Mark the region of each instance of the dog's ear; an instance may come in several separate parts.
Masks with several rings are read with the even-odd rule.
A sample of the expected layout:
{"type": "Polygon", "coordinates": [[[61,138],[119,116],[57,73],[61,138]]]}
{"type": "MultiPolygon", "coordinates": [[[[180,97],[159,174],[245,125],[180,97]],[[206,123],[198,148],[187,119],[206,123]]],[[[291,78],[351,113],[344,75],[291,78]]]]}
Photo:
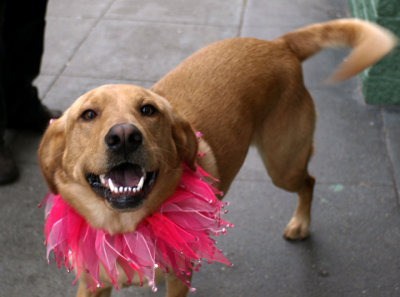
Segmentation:
{"type": "Polygon", "coordinates": [[[60,119],[53,120],[45,132],[42,138],[38,152],[39,165],[43,176],[51,192],[55,194],[59,194],[55,180],[55,174],[57,169],[61,168],[62,159],[65,147],[65,117],[58,118],[60,119]]]}
{"type": "Polygon", "coordinates": [[[173,116],[172,134],[175,144],[177,151],[182,160],[194,171],[196,170],[196,160],[198,149],[198,141],[194,131],[188,121],[184,119],[179,115],[175,113],[173,116]]]}

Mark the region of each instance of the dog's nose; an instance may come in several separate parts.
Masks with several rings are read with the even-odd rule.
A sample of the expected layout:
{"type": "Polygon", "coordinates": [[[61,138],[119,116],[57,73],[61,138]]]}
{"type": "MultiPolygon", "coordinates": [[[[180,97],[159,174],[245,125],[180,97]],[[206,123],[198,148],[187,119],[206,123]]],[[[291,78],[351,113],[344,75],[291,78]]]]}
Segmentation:
{"type": "Polygon", "coordinates": [[[131,124],[119,124],[112,127],[108,132],[105,137],[105,141],[107,148],[115,152],[128,153],[133,152],[142,144],[143,140],[142,134],[139,129],[135,126],[131,124]]]}

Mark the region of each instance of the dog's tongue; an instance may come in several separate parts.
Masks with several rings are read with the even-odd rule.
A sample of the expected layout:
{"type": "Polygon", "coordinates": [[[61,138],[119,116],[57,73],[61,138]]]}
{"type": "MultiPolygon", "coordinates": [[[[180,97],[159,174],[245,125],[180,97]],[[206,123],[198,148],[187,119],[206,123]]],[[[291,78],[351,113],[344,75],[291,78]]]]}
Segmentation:
{"type": "Polygon", "coordinates": [[[111,179],[114,185],[114,186],[121,187],[136,187],[138,184],[143,174],[142,168],[140,166],[131,164],[123,164],[114,168],[108,173],[104,176],[107,178],[111,179]]]}

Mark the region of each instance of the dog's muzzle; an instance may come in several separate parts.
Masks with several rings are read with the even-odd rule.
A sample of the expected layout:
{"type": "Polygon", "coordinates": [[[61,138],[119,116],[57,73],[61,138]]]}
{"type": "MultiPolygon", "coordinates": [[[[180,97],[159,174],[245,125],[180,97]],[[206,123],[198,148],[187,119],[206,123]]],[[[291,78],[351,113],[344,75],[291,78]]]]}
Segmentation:
{"type": "Polygon", "coordinates": [[[153,187],[159,171],[155,171],[147,172],[143,164],[143,158],[134,155],[140,154],[140,149],[143,144],[143,135],[137,127],[131,124],[119,124],[114,126],[109,130],[104,139],[109,155],[112,160],[111,164],[116,164],[108,171],[102,174],[98,175],[91,173],[86,174],[86,179],[94,192],[99,196],[107,200],[110,206],[119,210],[131,210],[140,206],[153,187]],[[135,158],[141,161],[136,163],[135,158]]]}

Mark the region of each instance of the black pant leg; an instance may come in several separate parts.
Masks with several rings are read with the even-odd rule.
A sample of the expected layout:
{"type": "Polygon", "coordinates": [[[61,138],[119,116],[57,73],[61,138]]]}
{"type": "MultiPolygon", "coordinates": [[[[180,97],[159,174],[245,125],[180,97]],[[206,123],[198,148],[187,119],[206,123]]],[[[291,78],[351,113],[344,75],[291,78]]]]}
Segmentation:
{"type": "Polygon", "coordinates": [[[3,31],[4,19],[5,7],[6,3],[5,0],[1,0],[0,3],[0,145],[2,144],[6,127],[7,121],[7,116],[6,101],[4,92],[4,88],[3,84],[4,80],[3,69],[4,71],[5,52],[4,50],[3,31]]]}
{"type": "Polygon", "coordinates": [[[30,123],[30,118],[35,118],[36,114],[42,109],[37,90],[32,84],[33,80],[39,75],[41,62],[44,46],[45,18],[47,4],[47,0],[24,0],[20,1],[10,0],[6,0],[5,15],[3,30],[3,36],[5,52],[4,75],[3,79],[5,99],[8,117],[8,124],[18,122],[23,119],[30,123]]]}

